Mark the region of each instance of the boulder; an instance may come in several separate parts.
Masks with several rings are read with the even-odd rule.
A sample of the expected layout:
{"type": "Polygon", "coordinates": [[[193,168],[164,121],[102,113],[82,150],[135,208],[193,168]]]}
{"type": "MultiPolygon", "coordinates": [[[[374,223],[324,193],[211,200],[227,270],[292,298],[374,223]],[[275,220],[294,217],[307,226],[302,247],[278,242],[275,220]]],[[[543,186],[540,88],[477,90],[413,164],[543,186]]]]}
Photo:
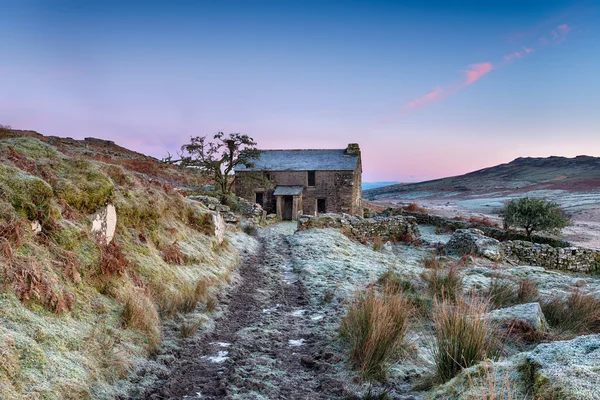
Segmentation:
{"type": "Polygon", "coordinates": [[[487,314],[486,318],[498,323],[507,322],[517,319],[525,321],[531,324],[531,325],[535,330],[546,331],[548,327],[548,325],[539,303],[535,302],[534,303],[520,304],[515,306],[494,310],[487,314]]]}
{"type": "Polygon", "coordinates": [[[481,230],[473,228],[468,229],[460,229],[456,230],[445,247],[446,252],[449,254],[455,254],[460,256],[464,255],[475,254],[479,256],[482,256],[494,261],[499,261],[502,257],[502,253],[499,241],[495,239],[485,236],[481,230]]]}

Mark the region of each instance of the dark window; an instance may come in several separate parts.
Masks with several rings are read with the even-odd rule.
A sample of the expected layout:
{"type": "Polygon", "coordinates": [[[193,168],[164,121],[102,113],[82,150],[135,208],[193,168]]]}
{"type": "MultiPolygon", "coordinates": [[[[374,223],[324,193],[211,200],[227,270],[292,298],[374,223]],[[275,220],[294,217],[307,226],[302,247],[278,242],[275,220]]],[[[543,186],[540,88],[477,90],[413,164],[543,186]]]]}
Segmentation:
{"type": "Polygon", "coordinates": [[[255,193],[256,198],[255,203],[259,204],[259,205],[263,206],[264,197],[264,193],[262,192],[259,192],[255,193]]]}
{"type": "Polygon", "coordinates": [[[308,186],[315,186],[316,179],[316,175],[315,171],[308,171],[308,186]]]}
{"type": "Polygon", "coordinates": [[[320,213],[326,213],[326,199],[322,198],[318,199],[317,200],[317,212],[320,213]]]}
{"type": "Polygon", "coordinates": [[[271,180],[271,176],[270,173],[265,173],[265,179],[270,181],[271,180]]]}

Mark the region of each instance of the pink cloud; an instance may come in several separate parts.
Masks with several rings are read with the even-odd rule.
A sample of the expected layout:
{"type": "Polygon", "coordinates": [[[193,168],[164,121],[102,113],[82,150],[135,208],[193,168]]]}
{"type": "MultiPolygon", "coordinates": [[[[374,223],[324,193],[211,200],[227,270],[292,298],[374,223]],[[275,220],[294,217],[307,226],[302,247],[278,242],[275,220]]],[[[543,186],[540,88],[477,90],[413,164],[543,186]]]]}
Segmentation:
{"type": "Polygon", "coordinates": [[[534,50],[535,49],[524,47],[523,46],[523,51],[527,54],[529,54],[533,52],[534,50]]]}
{"type": "Polygon", "coordinates": [[[446,91],[440,87],[437,87],[431,92],[423,96],[408,103],[402,108],[406,108],[405,109],[428,105],[436,102],[442,99],[446,95],[446,91]]]}
{"type": "Polygon", "coordinates": [[[552,40],[555,44],[559,44],[565,41],[567,36],[571,30],[571,26],[570,28],[567,24],[562,24],[558,26],[553,30],[550,33],[552,40]]]}
{"type": "Polygon", "coordinates": [[[475,64],[470,65],[468,69],[464,71],[467,79],[463,82],[463,86],[467,86],[475,82],[488,73],[493,69],[493,65],[488,62],[483,63],[475,64]]]}

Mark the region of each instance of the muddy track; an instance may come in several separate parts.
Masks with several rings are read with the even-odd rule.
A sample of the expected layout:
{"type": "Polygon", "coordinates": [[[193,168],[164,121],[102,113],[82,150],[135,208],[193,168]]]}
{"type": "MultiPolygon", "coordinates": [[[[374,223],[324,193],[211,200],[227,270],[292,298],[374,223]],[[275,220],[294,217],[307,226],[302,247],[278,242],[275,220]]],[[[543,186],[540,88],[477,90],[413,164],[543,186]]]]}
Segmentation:
{"type": "Polygon", "coordinates": [[[306,293],[301,283],[292,272],[290,249],[286,237],[275,229],[268,228],[260,232],[261,248],[258,255],[245,259],[240,270],[241,282],[228,296],[227,310],[217,322],[213,332],[189,340],[177,356],[178,360],[172,366],[169,376],[141,397],[147,399],[179,399],[190,398],[213,399],[330,399],[343,398],[342,385],[328,377],[328,359],[334,355],[322,351],[325,340],[318,334],[318,327],[312,315],[306,293]]]}

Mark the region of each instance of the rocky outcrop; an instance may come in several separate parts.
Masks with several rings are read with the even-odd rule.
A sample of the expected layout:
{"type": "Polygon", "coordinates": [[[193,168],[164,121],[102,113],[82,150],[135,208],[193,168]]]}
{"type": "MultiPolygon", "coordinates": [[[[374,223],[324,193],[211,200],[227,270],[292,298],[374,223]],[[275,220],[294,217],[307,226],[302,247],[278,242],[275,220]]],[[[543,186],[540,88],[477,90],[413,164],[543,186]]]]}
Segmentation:
{"type": "Polygon", "coordinates": [[[362,218],[355,216],[351,216],[347,214],[335,214],[331,213],[318,216],[310,216],[304,215],[299,218],[298,225],[298,230],[314,228],[326,228],[328,227],[344,229],[355,237],[360,240],[371,240],[376,237],[380,237],[384,241],[392,240],[392,241],[409,239],[414,240],[419,238],[419,232],[418,227],[414,218],[398,216],[389,217],[362,218]]]}
{"type": "Polygon", "coordinates": [[[572,340],[540,344],[526,356],[526,360],[522,370],[526,372],[527,380],[531,383],[535,398],[545,398],[573,400],[598,399],[598,389],[600,385],[600,341],[600,335],[582,336],[572,340]]]}
{"type": "Polygon", "coordinates": [[[500,247],[500,243],[498,240],[485,236],[483,232],[478,229],[471,228],[469,229],[459,229],[455,231],[450,240],[445,247],[446,252],[450,254],[455,254],[460,256],[473,254],[497,261],[502,258],[502,253],[500,247]]]}
{"type": "Polygon", "coordinates": [[[510,307],[494,310],[490,312],[486,315],[486,318],[497,323],[509,322],[516,319],[528,322],[535,330],[542,331],[546,331],[548,327],[548,324],[542,311],[540,304],[536,302],[533,303],[521,304],[510,307]]]}

